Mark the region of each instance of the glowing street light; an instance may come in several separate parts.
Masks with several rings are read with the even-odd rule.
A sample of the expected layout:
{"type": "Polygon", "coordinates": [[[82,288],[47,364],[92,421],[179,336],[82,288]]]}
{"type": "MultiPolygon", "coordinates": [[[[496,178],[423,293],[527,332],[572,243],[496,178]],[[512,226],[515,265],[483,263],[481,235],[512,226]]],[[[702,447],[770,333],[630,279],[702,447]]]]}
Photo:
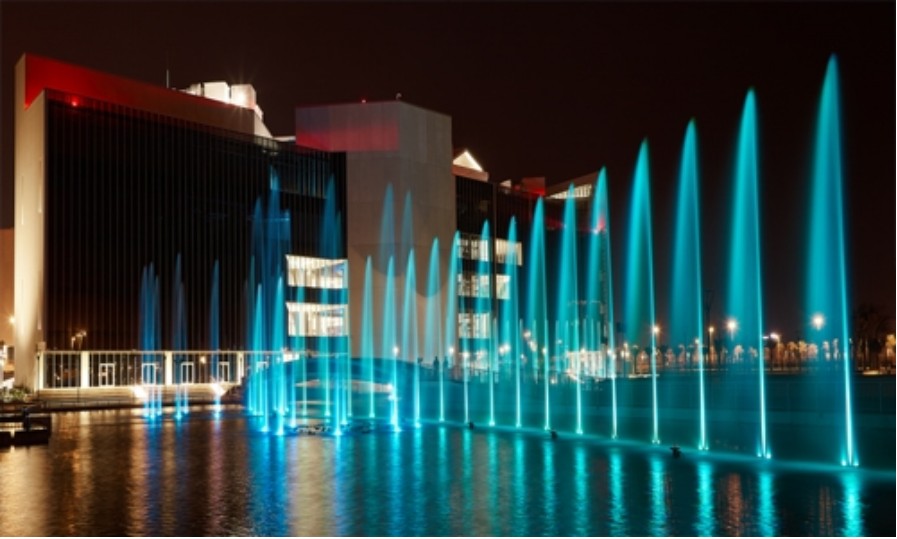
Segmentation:
{"type": "Polygon", "coordinates": [[[822,314],[816,313],[818,314],[813,315],[811,323],[817,331],[821,330],[825,323],[825,319],[822,314]]]}
{"type": "Polygon", "coordinates": [[[726,326],[729,333],[730,339],[734,337],[734,333],[737,329],[737,321],[734,319],[730,318],[727,322],[726,326]]]}

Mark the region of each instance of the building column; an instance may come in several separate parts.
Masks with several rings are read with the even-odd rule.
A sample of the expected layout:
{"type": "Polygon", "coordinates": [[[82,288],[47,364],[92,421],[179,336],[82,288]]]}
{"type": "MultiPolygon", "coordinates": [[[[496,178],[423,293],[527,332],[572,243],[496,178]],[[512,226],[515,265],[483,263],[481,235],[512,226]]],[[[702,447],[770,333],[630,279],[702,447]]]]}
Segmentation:
{"type": "Polygon", "coordinates": [[[172,352],[168,351],[164,353],[164,385],[173,385],[173,361],[172,352]]]}
{"type": "Polygon", "coordinates": [[[90,387],[90,373],[89,352],[83,350],[80,354],[80,376],[81,374],[80,387],[82,388],[86,388],[90,387]]]}

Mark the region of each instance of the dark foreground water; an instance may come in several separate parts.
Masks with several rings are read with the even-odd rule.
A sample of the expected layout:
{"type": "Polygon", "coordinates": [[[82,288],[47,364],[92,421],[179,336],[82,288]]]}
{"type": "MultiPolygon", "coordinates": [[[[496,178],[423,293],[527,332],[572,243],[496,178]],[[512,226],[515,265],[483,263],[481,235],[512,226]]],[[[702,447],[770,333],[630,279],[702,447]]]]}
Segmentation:
{"type": "Polygon", "coordinates": [[[146,421],[138,411],[71,412],[54,415],[54,433],[48,446],[0,450],[0,529],[3,535],[406,535],[638,535],[837,535],[895,536],[895,474],[777,463],[688,452],[674,460],[667,448],[613,443],[606,440],[563,437],[553,441],[539,432],[523,433],[431,425],[398,433],[382,432],[335,437],[297,435],[278,437],[257,432],[236,408],[215,419],[209,411],[194,411],[187,420],[146,421]]]}

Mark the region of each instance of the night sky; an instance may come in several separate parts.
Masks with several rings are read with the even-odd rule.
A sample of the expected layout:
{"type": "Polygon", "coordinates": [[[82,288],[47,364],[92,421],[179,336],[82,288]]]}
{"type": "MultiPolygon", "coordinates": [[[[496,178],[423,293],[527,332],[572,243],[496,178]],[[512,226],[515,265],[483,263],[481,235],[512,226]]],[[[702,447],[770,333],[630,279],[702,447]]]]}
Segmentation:
{"type": "Polygon", "coordinates": [[[542,175],[554,184],[607,167],[611,186],[611,216],[618,267],[622,258],[633,171],[639,143],[646,137],[650,145],[658,314],[662,324],[668,316],[671,228],[679,154],[687,121],[697,119],[703,204],[705,282],[716,291],[711,316],[723,318],[729,211],[736,134],[746,90],[756,89],[759,112],[767,326],[789,340],[801,337],[811,318],[802,305],[805,243],[812,141],[818,100],[829,54],[839,55],[846,168],[847,224],[854,305],[869,302],[894,317],[895,299],[895,3],[585,3],[569,4],[457,3],[347,4],[279,2],[18,3],[0,3],[2,180],[0,224],[12,226],[13,82],[15,61],[26,51],[164,86],[166,66],[175,87],[211,80],[253,83],[269,129],[276,135],[292,134],[294,106],[394,99],[399,92],[405,101],[452,116],[455,147],[470,149],[494,180],[542,175]]]}

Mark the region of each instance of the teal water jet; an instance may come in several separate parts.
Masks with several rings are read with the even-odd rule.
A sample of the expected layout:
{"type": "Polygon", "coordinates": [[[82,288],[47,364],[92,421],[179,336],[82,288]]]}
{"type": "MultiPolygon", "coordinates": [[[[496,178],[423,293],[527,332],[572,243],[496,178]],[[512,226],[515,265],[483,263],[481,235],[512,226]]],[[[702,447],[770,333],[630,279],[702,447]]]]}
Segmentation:
{"type": "Polygon", "coordinates": [[[399,398],[398,370],[399,350],[395,328],[395,293],[394,260],[391,256],[387,262],[387,268],[383,312],[383,319],[382,358],[392,358],[392,377],[389,400],[391,405],[390,412],[390,423],[395,431],[400,431],[398,402],[399,398]]]}
{"type": "Polygon", "coordinates": [[[439,266],[440,261],[439,254],[439,238],[434,238],[432,242],[429,261],[429,268],[427,284],[427,293],[425,329],[425,358],[433,357],[433,366],[438,377],[439,393],[439,417],[440,421],[444,420],[444,384],[443,370],[437,357],[442,353],[443,348],[442,339],[441,318],[442,306],[440,290],[441,284],[439,266]]]}
{"type": "Polygon", "coordinates": [[[812,341],[821,349],[828,350],[826,360],[833,359],[841,364],[844,418],[840,460],[843,465],[858,465],[854,444],[852,402],[848,292],[846,262],[848,257],[845,243],[841,127],[839,105],[838,62],[833,54],[829,59],[819,104],[814,153],[806,274],[806,298],[807,312],[815,317],[812,341]]]}
{"type": "Polygon", "coordinates": [[[660,444],[658,423],[656,347],[657,329],[655,321],[653,260],[653,248],[648,145],[646,140],[641,143],[634,175],[630,219],[629,242],[629,254],[627,268],[626,305],[627,309],[626,322],[626,332],[628,343],[638,345],[647,350],[649,355],[650,367],[652,407],[652,443],[660,444]]]}
{"type": "Polygon", "coordinates": [[[561,251],[558,263],[558,278],[559,288],[557,296],[557,323],[559,330],[555,338],[560,344],[559,357],[563,358],[565,366],[564,372],[558,374],[575,378],[576,393],[576,434],[583,434],[582,415],[582,354],[578,325],[579,313],[577,248],[576,203],[574,184],[569,184],[563,212],[563,228],[561,232],[561,251]]]}
{"type": "Polygon", "coordinates": [[[373,329],[374,323],[373,315],[372,264],[371,256],[367,256],[365,266],[362,317],[361,342],[361,353],[368,385],[368,418],[375,419],[375,382],[373,329]]]}
{"type": "MultiPolygon", "coordinates": [[[[220,383],[218,355],[216,351],[220,349],[220,287],[219,264],[216,259],[213,265],[211,283],[209,310],[209,350],[212,351],[210,359],[210,363],[212,374],[211,379],[213,383],[220,383]]],[[[221,412],[220,395],[216,390],[214,398],[214,409],[216,414],[221,412]]]]}
{"type": "Polygon", "coordinates": [[[611,438],[617,437],[616,346],[615,340],[614,303],[614,290],[612,272],[612,260],[609,205],[608,200],[608,180],[606,170],[603,166],[598,175],[593,193],[592,212],[590,223],[589,256],[587,287],[586,293],[589,300],[587,318],[594,321],[596,325],[594,348],[598,349],[603,343],[611,387],[611,438]],[[604,328],[599,323],[602,317],[602,308],[604,312],[604,328]]]}
{"type": "Polygon", "coordinates": [[[403,317],[403,329],[402,352],[409,362],[413,363],[412,398],[414,427],[420,427],[420,369],[417,320],[416,272],[415,267],[415,252],[413,248],[408,253],[405,275],[405,283],[403,317]]]}
{"type": "Polygon", "coordinates": [[[474,333],[470,336],[475,348],[474,353],[478,363],[483,354],[488,354],[487,367],[489,371],[487,378],[489,401],[489,425],[494,427],[494,372],[493,368],[494,346],[494,322],[491,315],[492,305],[492,273],[491,269],[492,257],[492,238],[490,222],[487,218],[483,224],[480,237],[481,245],[480,250],[487,249],[486,254],[480,252],[474,283],[475,297],[474,321],[471,325],[474,333]]]}
{"type": "Polygon", "coordinates": [[[536,203],[531,224],[530,245],[527,299],[527,320],[532,322],[529,339],[529,344],[533,357],[534,374],[538,373],[539,356],[541,351],[543,372],[541,383],[544,384],[544,430],[551,430],[550,411],[549,370],[548,344],[549,342],[546,282],[547,278],[545,264],[546,252],[545,248],[544,215],[544,200],[540,197],[536,203]]]}
{"type": "MultiPolygon", "coordinates": [[[[187,342],[187,312],[184,287],[182,277],[182,265],[180,253],[176,258],[172,286],[172,327],[171,334],[172,350],[176,352],[188,349],[187,342]]],[[[189,364],[185,355],[175,353],[173,360],[177,370],[176,375],[177,384],[175,392],[175,416],[179,418],[189,413],[187,389],[189,364]]]]}
{"type": "MultiPolygon", "coordinates": [[[[521,407],[521,356],[519,348],[520,328],[518,269],[517,238],[517,225],[516,218],[512,216],[509,223],[508,238],[508,247],[504,267],[504,274],[508,277],[507,299],[502,303],[501,316],[504,330],[501,347],[504,353],[509,353],[515,367],[515,425],[518,429],[522,426],[521,407]]],[[[501,298],[503,294],[497,290],[496,295],[501,298]]]]}
{"type": "Polygon", "coordinates": [[[729,328],[733,361],[740,366],[746,363],[755,365],[758,378],[757,395],[760,428],[757,455],[769,459],[771,455],[767,437],[763,327],[763,297],[760,242],[760,212],[756,101],[754,93],[751,89],[746,96],[739,133],[735,175],[735,189],[732,207],[731,243],[728,292],[730,321],[729,328]],[[740,341],[735,339],[736,333],[740,341]]]}
{"type": "Polygon", "coordinates": [[[682,151],[679,175],[678,196],[674,236],[673,267],[670,310],[670,344],[681,346],[684,350],[693,349],[692,364],[697,363],[699,394],[699,449],[707,450],[703,340],[703,318],[702,314],[703,298],[701,252],[699,187],[698,180],[697,139],[695,123],[692,119],[687,126],[682,151]]]}
{"type": "MultiPolygon", "coordinates": [[[[456,231],[453,236],[449,258],[446,299],[445,333],[446,360],[443,362],[444,366],[440,375],[440,387],[444,389],[444,378],[446,370],[454,366],[457,341],[457,325],[458,309],[457,284],[460,271],[460,233],[456,231]]],[[[445,400],[444,393],[441,393],[440,410],[440,421],[445,421],[445,400]]]]}

